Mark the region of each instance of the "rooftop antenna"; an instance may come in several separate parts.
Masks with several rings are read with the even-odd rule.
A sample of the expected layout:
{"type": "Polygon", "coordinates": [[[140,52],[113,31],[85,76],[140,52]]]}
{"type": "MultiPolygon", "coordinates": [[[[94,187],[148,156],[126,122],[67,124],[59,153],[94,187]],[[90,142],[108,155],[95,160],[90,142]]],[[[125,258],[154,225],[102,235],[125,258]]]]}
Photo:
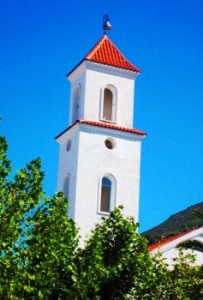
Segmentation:
{"type": "Polygon", "coordinates": [[[110,25],[110,20],[108,16],[108,14],[105,14],[103,17],[103,26],[104,34],[106,34],[106,31],[111,29],[112,27],[111,23],[110,25]]]}

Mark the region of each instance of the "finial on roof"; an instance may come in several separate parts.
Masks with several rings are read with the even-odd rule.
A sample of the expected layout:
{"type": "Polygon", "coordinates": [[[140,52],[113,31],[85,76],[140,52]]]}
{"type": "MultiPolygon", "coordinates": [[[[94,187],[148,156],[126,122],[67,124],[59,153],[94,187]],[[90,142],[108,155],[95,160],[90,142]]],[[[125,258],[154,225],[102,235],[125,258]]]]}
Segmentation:
{"type": "Polygon", "coordinates": [[[103,24],[104,34],[106,34],[106,31],[111,29],[112,27],[111,23],[110,25],[110,20],[108,16],[108,14],[105,14],[103,17],[103,24]]]}

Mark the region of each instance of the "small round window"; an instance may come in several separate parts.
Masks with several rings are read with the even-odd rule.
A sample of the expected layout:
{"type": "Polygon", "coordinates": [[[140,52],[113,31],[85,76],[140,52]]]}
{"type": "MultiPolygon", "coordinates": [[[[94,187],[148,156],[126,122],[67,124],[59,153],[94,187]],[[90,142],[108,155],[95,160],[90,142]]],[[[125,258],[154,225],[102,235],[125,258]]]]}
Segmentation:
{"type": "Polygon", "coordinates": [[[71,148],[71,140],[68,140],[66,148],[66,149],[68,152],[71,148]]]}
{"type": "Polygon", "coordinates": [[[116,143],[114,139],[112,138],[107,138],[105,141],[105,146],[109,149],[114,149],[116,145],[116,143]]]}

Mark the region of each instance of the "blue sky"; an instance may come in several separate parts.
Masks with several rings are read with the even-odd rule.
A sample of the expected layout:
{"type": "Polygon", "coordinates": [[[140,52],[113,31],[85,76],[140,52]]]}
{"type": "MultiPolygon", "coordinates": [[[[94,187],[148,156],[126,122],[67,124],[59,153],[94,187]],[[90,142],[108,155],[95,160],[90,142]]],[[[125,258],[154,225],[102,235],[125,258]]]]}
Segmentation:
{"type": "Polygon", "coordinates": [[[9,0],[0,2],[0,115],[4,116],[0,130],[7,138],[9,145],[8,155],[12,162],[14,173],[35,157],[40,156],[45,174],[44,188],[48,195],[52,195],[56,190],[58,155],[58,146],[53,138],[67,127],[68,113],[69,85],[65,76],[84,56],[102,35],[102,15],[108,12],[113,28],[108,35],[129,60],[143,71],[136,81],[135,112],[135,127],[148,132],[148,137],[143,141],[142,150],[140,208],[140,232],[158,224],[174,213],[203,200],[203,72],[203,2],[199,0],[179,0],[163,1],[159,0],[97,1],[69,1],[9,0]]]}

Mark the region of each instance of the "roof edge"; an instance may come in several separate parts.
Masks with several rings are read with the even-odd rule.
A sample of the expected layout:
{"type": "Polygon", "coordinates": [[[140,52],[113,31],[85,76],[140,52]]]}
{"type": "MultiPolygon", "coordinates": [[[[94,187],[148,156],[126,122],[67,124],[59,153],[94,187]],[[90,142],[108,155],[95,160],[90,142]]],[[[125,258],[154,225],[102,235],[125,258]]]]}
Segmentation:
{"type": "Polygon", "coordinates": [[[155,250],[161,247],[165,246],[170,243],[188,234],[201,228],[203,226],[197,226],[197,227],[190,229],[186,231],[181,232],[175,235],[162,240],[160,240],[157,242],[148,246],[148,250],[151,251],[155,250]]]}
{"type": "Polygon", "coordinates": [[[82,119],[78,119],[71,125],[63,131],[58,135],[55,138],[56,140],[62,135],[77,124],[84,124],[96,127],[100,127],[108,129],[112,129],[118,131],[119,131],[136,134],[144,137],[147,136],[147,133],[141,130],[133,128],[125,127],[114,124],[109,123],[105,122],[101,122],[97,121],[82,119]]]}

